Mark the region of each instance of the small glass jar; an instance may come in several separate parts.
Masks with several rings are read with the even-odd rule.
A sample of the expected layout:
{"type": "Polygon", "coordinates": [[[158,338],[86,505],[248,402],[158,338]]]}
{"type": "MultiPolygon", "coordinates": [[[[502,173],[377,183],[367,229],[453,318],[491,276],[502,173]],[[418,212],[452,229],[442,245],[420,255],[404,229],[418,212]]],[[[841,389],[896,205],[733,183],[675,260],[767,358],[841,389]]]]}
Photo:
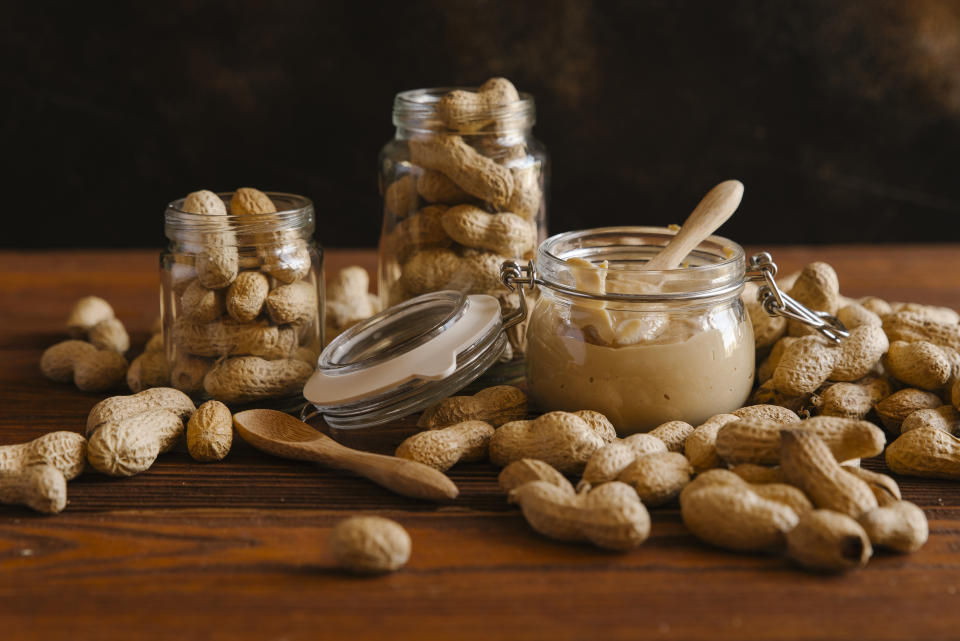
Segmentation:
{"type": "Polygon", "coordinates": [[[697,426],[713,415],[740,408],[751,392],[754,374],[754,338],[750,319],[740,298],[745,282],[746,267],[743,248],[728,239],[712,236],[694,249],[680,269],[664,271],[641,271],[642,266],[675,235],[672,230],[646,227],[623,227],[571,232],[551,237],[539,246],[536,261],[536,281],[540,295],[528,321],[526,367],[528,390],[541,411],[593,409],[607,415],[621,435],[648,430],[670,420],[682,420],[697,426]]]}
{"type": "MultiPolygon", "coordinates": [[[[323,342],[323,285],[322,252],[313,241],[314,211],[311,200],[292,194],[266,192],[278,211],[274,213],[235,215],[200,214],[183,211],[184,198],[169,203],[165,213],[165,232],[170,244],[161,257],[161,318],[171,385],[198,400],[215,398],[231,405],[272,401],[279,407],[301,397],[302,386],[314,371],[323,342]]],[[[229,212],[231,192],[218,195],[229,212]]]]}
{"type": "MultiPolygon", "coordinates": [[[[500,281],[500,265],[507,259],[532,259],[537,246],[546,236],[546,199],[548,176],[548,156],[545,147],[531,136],[535,117],[534,99],[528,94],[519,94],[503,79],[493,79],[478,89],[418,89],[397,94],[392,112],[397,135],[380,152],[379,176],[383,205],[383,224],[379,250],[379,290],[387,307],[423,294],[443,290],[455,290],[467,294],[489,294],[498,298],[506,313],[519,307],[517,295],[504,289],[500,281]],[[504,104],[486,104],[452,113],[447,107],[451,96],[476,97],[475,92],[505,82],[512,98],[504,104]]],[[[522,357],[522,331],[513,330],[505,359],[522,357]]]]}

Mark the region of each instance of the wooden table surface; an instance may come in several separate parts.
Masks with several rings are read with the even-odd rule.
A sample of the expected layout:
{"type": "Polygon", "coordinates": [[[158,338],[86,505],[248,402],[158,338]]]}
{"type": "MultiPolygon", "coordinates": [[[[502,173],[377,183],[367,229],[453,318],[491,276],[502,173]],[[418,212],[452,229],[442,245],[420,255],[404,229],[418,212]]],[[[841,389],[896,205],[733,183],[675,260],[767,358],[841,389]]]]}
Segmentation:
{"type": "MultiPolygon", "coordinates": [[[[486,463],[459,466],[450,472],[462,495],[453,504],[438,506],[397,497],[362,479],[310,465],[271,458],[238,441],[223,464],[197,464],[183,453],[164,454],[151,470],[130,479],[112,479],[89,472],[69,484],[69,507],[58,516],[40,516],[23,508],[0,506],[0,638],[99,639],[424,639],[935,639],[960,637],[960,484],[900,478],[904,497],[923,506],[930,521],[931,539],[920,552],[907,556],[879,553],[863,571],[828,578],[800,571],[781,558],[728,553],[702,544],[684,530],[676,504],[652,510],[652,537],[639,549],[624,555],[547,540],[534,533],[495,488],[496,469],[486,463]],[[360,513],[380,514],[400,521],[412,535],[413,553],[408,566],[393,575],[371,578],[354,578],[335,570],[324,544],[331,527],[341,518],[360,513]]],[[[0,444],[17,443],[56,429],[82,431],[88,411],[101,397],[43,379],[37,366],[42,349],[64,338],[63,323],[74,300],[93,293],[107,298],[131,331],[136,354],[158,309],[156,251],[0,252],[0,444]]],[[[788,272],[815,258],[836,266],[844,293],[960,307],[960,245],[937,246],[772,248],[775,260],[788,272]]],[[[403,425],[347,437],[348,443],[386,452],[412,431],[403,425]]],[[[347,264],[375,265],[373,251],[328,251],[327,273],[347,264]]]]}

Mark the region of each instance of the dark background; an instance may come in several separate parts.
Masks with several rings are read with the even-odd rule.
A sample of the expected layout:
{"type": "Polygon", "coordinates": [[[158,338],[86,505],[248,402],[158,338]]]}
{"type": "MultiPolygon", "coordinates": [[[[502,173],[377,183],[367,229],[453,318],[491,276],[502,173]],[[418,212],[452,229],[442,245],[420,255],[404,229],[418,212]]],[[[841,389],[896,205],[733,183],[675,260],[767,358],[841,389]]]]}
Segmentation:
{"type": "Polygon", "coordinates": [[[504,75],[537,98],[537,136],[551,151],[553,166],[549,224],[551,233],[592,225],[679,223],[714,182],[734,176],[747,185],[742,209],[723,229],[724,234],[747,243],[960,241],[960,2],[926,0],[682,1],[491,1],[411,0],[404,2],[197,2],[173,0],[153,3],[6,2],[0,33],[4,206],[7,247],[84,246],[161,246],[164,203],[198,188],[228,190],[245,185],[304,194],[316,201],[319,241],[326,246],[373,246],[380,230],[376,173],[378,149],[392,136],[391,107],[394,93],[415,87],[478,84],[492,75],[504,75]]]}

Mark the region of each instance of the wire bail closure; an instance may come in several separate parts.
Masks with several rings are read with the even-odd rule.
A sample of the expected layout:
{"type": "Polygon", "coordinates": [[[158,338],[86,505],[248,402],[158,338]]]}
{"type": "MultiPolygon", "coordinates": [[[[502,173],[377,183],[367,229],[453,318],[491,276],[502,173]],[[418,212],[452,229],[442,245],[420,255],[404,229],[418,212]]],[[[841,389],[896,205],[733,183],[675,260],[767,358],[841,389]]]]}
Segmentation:
{"type": "Polygon", "coordinates": [[[770,316],[781,316],[801,322],[815,329],[821,334],[836,344],[851,334],[839,319],[829,313],[812,310],[792,298],[779,287],[775,279],[778,269],[769,253],[763,252],[750,257],[745,280],[753,282],[764,282],[759,287],[757,299],[770,316]]]}
{"type": "Polygon", "coordinates": [[[532,260],[525,265],[521,265],[515,261],[511,260],[501,263],[500,280],[511,292],[519,291],[519,308],[504,315],[502,319],[502,324],[504,331],[524,321],[528,314],[526,298],[522,290],[524,286],[531,290],[535,289],[536,283],[534,264],[532,260]]]}

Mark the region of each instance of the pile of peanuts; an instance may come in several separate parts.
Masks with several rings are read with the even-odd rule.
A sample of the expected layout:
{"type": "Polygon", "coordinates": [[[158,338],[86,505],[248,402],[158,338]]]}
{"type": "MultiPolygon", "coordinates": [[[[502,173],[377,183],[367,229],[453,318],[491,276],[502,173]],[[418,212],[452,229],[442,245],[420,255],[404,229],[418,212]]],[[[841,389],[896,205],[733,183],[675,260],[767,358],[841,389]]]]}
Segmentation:
{"type": "MultiPolygon", "coordinates": [[[[409,161],[398,163],[384,188],[385,224],[381,242],[381,279],[390,305],[418,295],[443,289],[498,296],[504,308],[517,308],[516,294],[509,295],[500,284],[500,265],[507,259],[530,259],[536,247],[544,212],[542,163],[529,152],[526,142],[502,120],[521,99],[515,87],[505,78],[491,78],[475,92],[454,89],[441,97],[435,108],[445,130],[419,133],[408,141],[409,161]]],[[[511,336],[511,345],[519,350],[521,342],[519,335],[511,336]]]]}
{"type": "MultiPolygon", "coordinates": [[[[312,372],[319,349],[318,288],[306,241],[295,232],[235,232],[226,218],[228,211],[225,202],[213,192],[204,190],[190,193],[182,204],[182,211],[209,216],[212,231],[204,233],[199,252],[174,255],[170,274],[176,318],[169,328],[170,385],[193,396],[204,394],[227,403],[242,403],[297,394],[312,372]]],[[[269,196],[253,188],[240,188],[232,195],[228,212],[238,229],[243,230],[244,218],[268,216],[278,213],[269,196]]]]}

